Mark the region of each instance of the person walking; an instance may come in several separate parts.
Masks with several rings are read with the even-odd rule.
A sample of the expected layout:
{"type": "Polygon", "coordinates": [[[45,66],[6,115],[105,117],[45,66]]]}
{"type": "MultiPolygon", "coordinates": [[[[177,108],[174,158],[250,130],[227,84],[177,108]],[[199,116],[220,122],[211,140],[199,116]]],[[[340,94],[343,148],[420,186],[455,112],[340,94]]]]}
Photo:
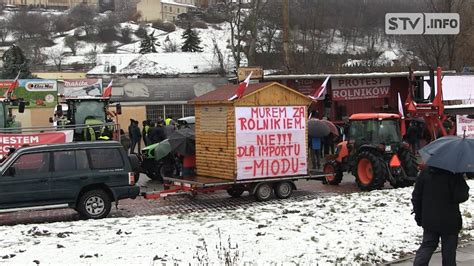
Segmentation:
{"type": "Polygon", "coordinates": [[[138,153],[140,153],[141,149],[141,137],[142,137],[140,129],[138,125],[138,121],[132,119],[131,126],[129,126],[129,130],[130,138],[131,142],[130,153],[135,153],[135,147],[139,146],[138,147],[138,153]]]}
{"type": "Polygon", "coordinates": [[[456,250],[458,242],[458,234],[462,226],[462,218],[459,208],[459,204],[467,200],[469,196],[469,188],[462,174],[455,174],[449,171],[429,166],[422,170],[416,182],[412,197],[413,210],[417,225],[423,227],[423,239],[421,245],[416,254],[414,265],[419,266],[424,265],[428,265],[432,255],[436,249],[441,237],[442,266],[456,265],[456,250]]]}

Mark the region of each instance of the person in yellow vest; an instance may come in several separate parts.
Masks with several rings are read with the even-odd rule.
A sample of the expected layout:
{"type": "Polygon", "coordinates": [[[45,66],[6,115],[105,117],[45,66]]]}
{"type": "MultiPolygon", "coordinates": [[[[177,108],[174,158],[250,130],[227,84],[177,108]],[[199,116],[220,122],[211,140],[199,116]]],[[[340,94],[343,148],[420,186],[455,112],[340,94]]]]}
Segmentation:
{"type": "Polygon", "coordinates": [[[144,120],[142,123],[143,128],[142,131],[142,136],[145,147],[151,144],[150,140],[149,135],[151,131],[151,121],[149,120],[144,120]]]}
{"type": "Polygon", "coordinates": [[[172,117],[173,116],[167,116],[167,118],[165,120],[165,125],[164,130],[167,137],[171,135],[176,129],[176,124],[172,117]]]}
{"type": "Polygon", "coordinates": [[[168,115],[166,119],[165,120],[165,126],[172,125],[174,125],[175,124],[173,119],[171,115],[168,115]]]}

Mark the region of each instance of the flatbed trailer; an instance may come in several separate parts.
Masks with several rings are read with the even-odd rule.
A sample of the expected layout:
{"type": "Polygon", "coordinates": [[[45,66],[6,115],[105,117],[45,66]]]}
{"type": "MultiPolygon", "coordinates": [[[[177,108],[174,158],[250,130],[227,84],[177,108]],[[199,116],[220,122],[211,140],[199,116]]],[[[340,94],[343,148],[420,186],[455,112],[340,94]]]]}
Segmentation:
{"type": "Polygon", "coordinates": [[[277,198],[284,199],[289,198],[296,187],[295,181],[300,180],[323,180],[326,175],[322,172],[311,171],[308,175],[289,176],[269,178],[265,178],[248,180],[228,180],[212,177],[200,176],[181,178],[164,177],[164,189],[160,191],[145,192],[141,195],[146,199],[156,199],[163,198],[170,195],[178,195],[185,194],[194,196],[200,193],[208,193],[220,190],[226,190],[231,197],[240,197],[246,190],[255,197],[257,201],[265,201],[270,199],[274,193],[277,198]]]}

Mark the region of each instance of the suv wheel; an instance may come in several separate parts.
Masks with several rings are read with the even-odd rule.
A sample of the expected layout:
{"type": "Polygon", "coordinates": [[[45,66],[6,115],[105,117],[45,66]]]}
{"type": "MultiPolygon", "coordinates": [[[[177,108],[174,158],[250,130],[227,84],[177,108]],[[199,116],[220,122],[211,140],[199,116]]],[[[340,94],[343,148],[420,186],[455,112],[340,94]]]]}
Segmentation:
{"type": "Polygon", "coordinates": [[[77,209],[81,216],[86,219],[100,219],[106,217],[109,213],[111,209],[111,202],[110,198],[104,190],[98,189],[94,189],[96,190],[91,190],[84,193],[80,198],[78,204],[77,209]]]}

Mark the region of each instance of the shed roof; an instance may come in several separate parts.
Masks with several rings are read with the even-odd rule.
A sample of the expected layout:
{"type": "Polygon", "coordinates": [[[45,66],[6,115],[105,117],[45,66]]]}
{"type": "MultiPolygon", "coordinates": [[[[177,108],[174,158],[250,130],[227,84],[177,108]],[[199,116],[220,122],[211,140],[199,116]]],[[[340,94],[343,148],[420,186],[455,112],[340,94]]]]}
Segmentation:
{"type": "MultiPolygon", "coordinates": [[[[201,96],[188,101],[188,103],[211,102],[227,102],[229,98],[233,96],[237,87],[240,85],[236,84],[228,84],[218,88],[215,90],[205,94],[201,96]]],[[[259,83],[249,84],[244,93],[243,98],[257,91],[270,86],[275,85],[286,88],[291,92],[302,96],[303,97],[308,97],[300,93],[277,82],[265,82],[259,83]]],[[[229,103],[233,103],[230,100],[229,103]]]]}

